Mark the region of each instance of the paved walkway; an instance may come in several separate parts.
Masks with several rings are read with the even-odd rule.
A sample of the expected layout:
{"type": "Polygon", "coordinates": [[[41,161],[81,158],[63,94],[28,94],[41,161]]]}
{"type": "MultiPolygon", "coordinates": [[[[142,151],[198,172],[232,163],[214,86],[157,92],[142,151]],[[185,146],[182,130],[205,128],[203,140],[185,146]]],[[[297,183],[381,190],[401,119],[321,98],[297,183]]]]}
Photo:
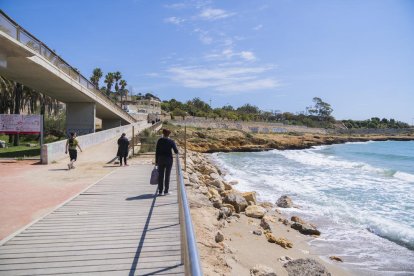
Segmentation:
{"type": "Polygon", "coordinates": [[[27,229],[0,247],[0,275],[55,275],[62,274],[91,275],[183,275],[183,267],[181,263],[180,236],[175,169],[172,170],[171,181],[171,196],[154,197],[156,187],[149,184],[149,178],[152,165],[141,164],[117,169],[74,199],[31,226],[27,229]]]}

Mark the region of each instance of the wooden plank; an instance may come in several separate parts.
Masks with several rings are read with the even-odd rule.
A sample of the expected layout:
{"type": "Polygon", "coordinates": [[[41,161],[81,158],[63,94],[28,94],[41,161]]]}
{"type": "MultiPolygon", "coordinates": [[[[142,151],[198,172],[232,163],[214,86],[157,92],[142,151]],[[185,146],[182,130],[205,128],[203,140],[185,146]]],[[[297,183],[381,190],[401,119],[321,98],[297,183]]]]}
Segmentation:
{"type": "Polygon", "coordinates": [[[21,233],[0,247],[0,275],[50,275],[80,273],[86,275],[124,275],[128,274],[143,275],[155,274],[162,275],[183,275],[184,271],[181,262],[180,233],[175,177],[176,172],[172,171],[170,189],[173,194],[169,196],[155,197],[156,187],[148,184],[152,165],[138,165],[121,168],[99,182],[77,197],[21,233]]]}

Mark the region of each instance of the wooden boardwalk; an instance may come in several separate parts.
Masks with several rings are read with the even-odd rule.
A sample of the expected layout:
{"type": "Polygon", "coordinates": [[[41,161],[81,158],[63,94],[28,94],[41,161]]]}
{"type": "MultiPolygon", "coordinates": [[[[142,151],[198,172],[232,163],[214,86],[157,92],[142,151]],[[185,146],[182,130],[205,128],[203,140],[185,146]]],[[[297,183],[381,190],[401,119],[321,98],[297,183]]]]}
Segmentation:
{"type": "Polygon", "coordinates": [[[119,168],[69,202],[28,228],[0,247],[0,275],[55,275],[64,274],[87,275],[184,275],[184,269],[181,260],[180,235],[176,182],[175,165],[171,171],[170,191],[173,195],[155,197],[156,186],[149,184],[149,177],[152,169],[152,165],[131,165],[133,166],[119,168]]]}

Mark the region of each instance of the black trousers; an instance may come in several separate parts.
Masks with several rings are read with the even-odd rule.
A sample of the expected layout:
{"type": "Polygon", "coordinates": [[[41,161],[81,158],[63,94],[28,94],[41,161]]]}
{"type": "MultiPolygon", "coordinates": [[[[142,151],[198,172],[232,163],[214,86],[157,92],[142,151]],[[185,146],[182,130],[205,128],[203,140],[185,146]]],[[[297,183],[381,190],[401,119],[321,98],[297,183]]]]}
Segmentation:
{"type": "Polygon", "coordinates": [[[158,184],[158,189],[159,193],[163,193],[161,192],[167,193],[169,189],[169,184],[171,171],[173,163],[173,158],[163,157],[162,156],[158,158],[158,169],[159,173],[158,184]]]}
{"type": "Polygon", "coordinates": [[[121,166],[122,164],[122,160],[124,160],[124,163],[126,166],[127,162],[127,156],[119,156],[120,164],[121,166]]]}

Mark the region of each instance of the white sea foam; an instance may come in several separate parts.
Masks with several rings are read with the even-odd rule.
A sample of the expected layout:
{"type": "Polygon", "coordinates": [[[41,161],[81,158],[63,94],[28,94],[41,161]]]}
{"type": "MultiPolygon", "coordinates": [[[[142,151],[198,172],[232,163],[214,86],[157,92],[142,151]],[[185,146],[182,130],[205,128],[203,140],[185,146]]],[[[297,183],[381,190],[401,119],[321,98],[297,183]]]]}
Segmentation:
{"type": "Polygon", "coordinates": [[[259,194],[259,199],[274,202],[283,194],[289,194],[301,208],[284,210],[287,214],[298,214],[305,219],[316,223],[321,229],[323,234],[320,242],[324,241],[332,252],[336,248],[341,248],[343,256],[349,255],[349,262],[361,267],[382,271],[399,269],[395,267],[405,267],[406,271],[414,273],[414,265],[408,261],[414,259],[414,252],[405,248],[414,248],[414,203],[412,199],[414,174],[373,166],[361,160],[356,162],[337,157],[330,145],[306,150],[286,151],[273,150],[269,152],[234,154],[219,154],[213,155],[215,161],[219,163],[227,172],[226,178],[240,180],[237,189],[244,191],[256,190],[259,194]],[[397,262],[391,263],[386,261],[396,255],[400,256],[397,262]],[[341,242],[349,238],[348,245],[341,242]],[[355,243],[355,247],[349,246],[355,243]],[[365,230],[369,228],[372,232],[365,230]]]}
{"type": "Polygon", "coordinates": [[[403,172],[397,171],[393,176],[396,178],[409,182],[413,183],[414,181],[414,175],[412,174],[407,173],[403,172]]]}

